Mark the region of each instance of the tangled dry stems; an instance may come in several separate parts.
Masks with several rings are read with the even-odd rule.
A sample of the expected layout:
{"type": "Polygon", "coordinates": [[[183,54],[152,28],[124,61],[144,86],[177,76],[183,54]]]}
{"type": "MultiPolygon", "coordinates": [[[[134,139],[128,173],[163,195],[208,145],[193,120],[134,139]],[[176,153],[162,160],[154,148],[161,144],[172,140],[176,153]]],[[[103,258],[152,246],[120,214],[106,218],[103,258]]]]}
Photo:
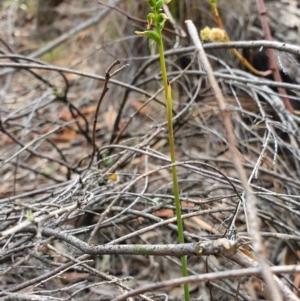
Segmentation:
{"type": "MultiPolygon", "coordinates": [[[[98,155],[88,169],[92,145],[91,116],[83,114],[85,96],[66,75],[66,71],[52,66],[39,65],[42,70],[16,62],[8,67],[21,68],[22,72],[13,73],[11,87],[7,89],[1,116],[1,183],[3,194],[0,201],[1,235],[1,299],[10,300],[109,300],[142,285],[144,279],[147,284],[180,276],[179,261],[168,253],[149,253],[157,256],[126,255],[125,246],[133,253],[140,254],[134,245],[165,245],[177,242],[174,210],[163,105],[156,90],[159,77],[156,57],[147,57],[130,84],[111,79],[108,87],[127,91],[124,103],[131,101],[130,95],[155,95],[146,107],[148,111],[127,106],[121,113],[122,125],[127,128],[118,136],[110,130],[100,112],[97,134],[98,155]],[[116,244],[116,249],[101,256],[87,251],[116,244]],[[60,117],[57,112],[69,112],[70,118],[60,117]],[[61,137],[65,133],[73,138],[61,137]]],[[[247,266],[256,261],[251,254],[251,241],[247,233],[243,208],[236,212],[237,205],[243,193],[243,186],[234,169],[230,158],[224,128],[214,96],[208,88],[206,74],[195,58],[194,47],[168,51],[169,75],[177,94],[174,109],[174,121],[182,205],[184,214],[186,242],[194,247],[199,241],[211,245],[224,239],[226,243],[239,242],[228,247],[229,253],[214,248],[209,253],[197,254],[189,257],[190,274],[216,273],[195,284],[195,295],[214,293],[215,300],[225,295],[228,301],[235,296],[239,300],[247,300],[265,293],[261,281],[238,272],[239,281],[230,278],[226,271],[247,266]],[[189,59],[189,69],[181,64],[183,56],[189,59]],[[261,287],[250,293],[249,282],[255,288],[258,281],[261,287]],[[235,226],[228,231],[237,212],[235,226]]],[[[239,158],[247,172],[250,185],[258,200],[258,215],[261,221],[261,233],[270,263],[284,266],[296,263],[299,246],[299,117],[286,111],[279,95],[272,88],[282,84],[260,79],[244,71],[233,69],[225,62],[217,58],[209,57],[219,65],[215,72],[232,117],[239,158]],[[289,250],[282,259],[277,258],[282,248],[289,250]]],[[[138,297],[146,300],[163,300],[166,293],[171,301],[177,291],[165,290],[162,285],[158,291],[138,297]]],[[[282,281],[292,290],[297,291],[293,283],[293,275],[298,268],[283,267],[281,271],[289,272],[282,281]]],[[[299,86],[290,84],[284,85],[295,93],[290,98],[297,99],[299,86]]],[[[300,51],[294,46],[272,43],[286,51],[300,51]]],[[[82,73],[79,82],[90,76],[101,81],[104,77],[82,73]]],[[[92,95],[96,101],[99,97],[102,88],[95,88],[92,95]]],[[[240,42],[240,46],[253,47],[260,43],[240,42]]],[[[106,98],[116,97],[114,93],[107,93],[106,98]]],[[[206,47],[221,47],[225,45],[215,44],[206,47]]]]}

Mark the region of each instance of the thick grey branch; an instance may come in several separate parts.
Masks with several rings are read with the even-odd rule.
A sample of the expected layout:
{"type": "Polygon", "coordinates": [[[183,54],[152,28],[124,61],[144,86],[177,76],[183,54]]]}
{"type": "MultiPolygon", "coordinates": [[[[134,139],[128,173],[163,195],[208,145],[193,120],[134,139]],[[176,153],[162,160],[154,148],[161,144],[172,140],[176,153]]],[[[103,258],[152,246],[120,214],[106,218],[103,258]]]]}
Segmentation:
{"type": "MultiPolygon", "coordinates": [[[[91,255],[114,254],[142,255],[173,256],[194,255],[198,256],[207,255],[227,254],[228,257],[230,253],[234,253],[237,247],[237,242],[227,240],[223,238],[213,241],[205,241],[196,243],[174,244],[146,245],[147,244],[138,245],[134,244],[114,245],[106,245],[92,246],[70,234],[48,228],[42,228],[41,233],[46,236],[53,236],[66,242],[83,252],[83,253],[91,255]]],[[[30,232],[35,232],[37,231],[36,227],[29,227],[25,229],[30,232]]]]}

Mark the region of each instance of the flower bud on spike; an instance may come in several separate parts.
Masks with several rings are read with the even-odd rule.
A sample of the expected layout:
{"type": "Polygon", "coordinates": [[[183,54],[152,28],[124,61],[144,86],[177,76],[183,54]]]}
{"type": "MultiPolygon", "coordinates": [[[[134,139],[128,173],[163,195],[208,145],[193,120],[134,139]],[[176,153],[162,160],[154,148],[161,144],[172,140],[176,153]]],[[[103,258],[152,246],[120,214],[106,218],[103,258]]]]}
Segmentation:
{"type": "Polygon", "coordinates": [[[147,3],[150,7],[151,8],[153,9],[154,8],[156,4],[156,0],[147,0],[147,3]]]}
{"type": "Polygon", "coordinates": [[[157,32],[155,31],[146,31],[148,37],[153,40],[157,43],[161,42],[160,41],[160,38],[157,32]]]}
{"type": "Polygon", "coordinates": [[[159,11],[161,10],[163,5],[164,5],[164,1],[162,0],[158,0],[155,6],[155,8],[158,12],[159,11]]]}

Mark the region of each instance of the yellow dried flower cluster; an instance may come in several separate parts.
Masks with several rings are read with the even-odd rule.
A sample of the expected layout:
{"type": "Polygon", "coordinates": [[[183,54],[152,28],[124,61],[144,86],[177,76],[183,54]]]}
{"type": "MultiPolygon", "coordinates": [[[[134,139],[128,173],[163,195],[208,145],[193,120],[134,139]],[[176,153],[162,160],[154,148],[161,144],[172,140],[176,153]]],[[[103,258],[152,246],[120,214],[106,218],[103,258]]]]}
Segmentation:
{"type": "Polygon", "coordinates": [[[200,31],[200,35],[202,40],[205,41],[218,42],[222,42],[226,40],[226,36],[225,31],[219,28],[215,28],[205,27],[204,29],[200,31]]]}

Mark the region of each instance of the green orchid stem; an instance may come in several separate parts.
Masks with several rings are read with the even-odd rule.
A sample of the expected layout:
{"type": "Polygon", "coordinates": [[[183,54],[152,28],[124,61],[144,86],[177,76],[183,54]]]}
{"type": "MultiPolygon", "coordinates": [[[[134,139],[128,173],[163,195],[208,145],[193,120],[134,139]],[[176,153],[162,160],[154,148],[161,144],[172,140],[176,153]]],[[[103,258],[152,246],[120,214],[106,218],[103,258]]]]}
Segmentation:
{"type": "MultiPolygon", "coordinates": [[[[168,3],[172,0],[147,0],[147,2],[150,7],[152,12],[148,14],[147,19],[148,24],[147,27],[148,30],[143,32],[137,31],[136,30],[136,34],[146,36],[157,43],[159,51],[161,69],[164,88],[166,101],[167,113],[168,132],[170,149],[170,156],[172,165],[172,177],[176,211],[178,234],[180,244],[184,244],[183,224],[181,214],[181,207],[179,195],[179,190],[176,166],[175,165],[176,162],[175,157],[175,148],[173,131],[172,112],[172,99],[171,86],[168,81],[164,53],[163,41],[161,33],[165,22],[168,18],[165,13],[159,13],[162,9],[163,5],[168,3]],[[154,20],[155,30],[149,30],[154,20]]],[[[181,264],[183,278],[188,276],[187,265],[187,257],[182,255],[181,260],[181,264]]],[[[189,288],[188,282],[187,284],[184,284],[184,291],[185,301],[190,301],[189,288]]]]}
{"type": "MultiPolygon", "coordinates": [[[[167,76],[162,36],[160,32],[158,32],[160,38],[159,39],[158,45],[162,75],[166,101],[167,113],[168,131],[170,150],[171,163],[173,164],[176,162],[175,157],[175,148],[173,131],[172,112],[172,99],[171,86],[168,81],[167,76]]],[[[172,175],[173,187],[175,202],[177,222],[179,241],[180,244],[184,243],[183,224],[181,214],[181,207],[179,195],[179,190],[176,166],[172,165],[172,175]]],[[[181,259],[182,277],[188,277],[187,264],[187,257],[182,255],[181,259]]],[[[190,301],[189,287],[188,283],[184,284],[184,289],[185,301],[190,301]]],[[[156,23],[156,28],[158,28],[157,25],[156,23]]]]}

